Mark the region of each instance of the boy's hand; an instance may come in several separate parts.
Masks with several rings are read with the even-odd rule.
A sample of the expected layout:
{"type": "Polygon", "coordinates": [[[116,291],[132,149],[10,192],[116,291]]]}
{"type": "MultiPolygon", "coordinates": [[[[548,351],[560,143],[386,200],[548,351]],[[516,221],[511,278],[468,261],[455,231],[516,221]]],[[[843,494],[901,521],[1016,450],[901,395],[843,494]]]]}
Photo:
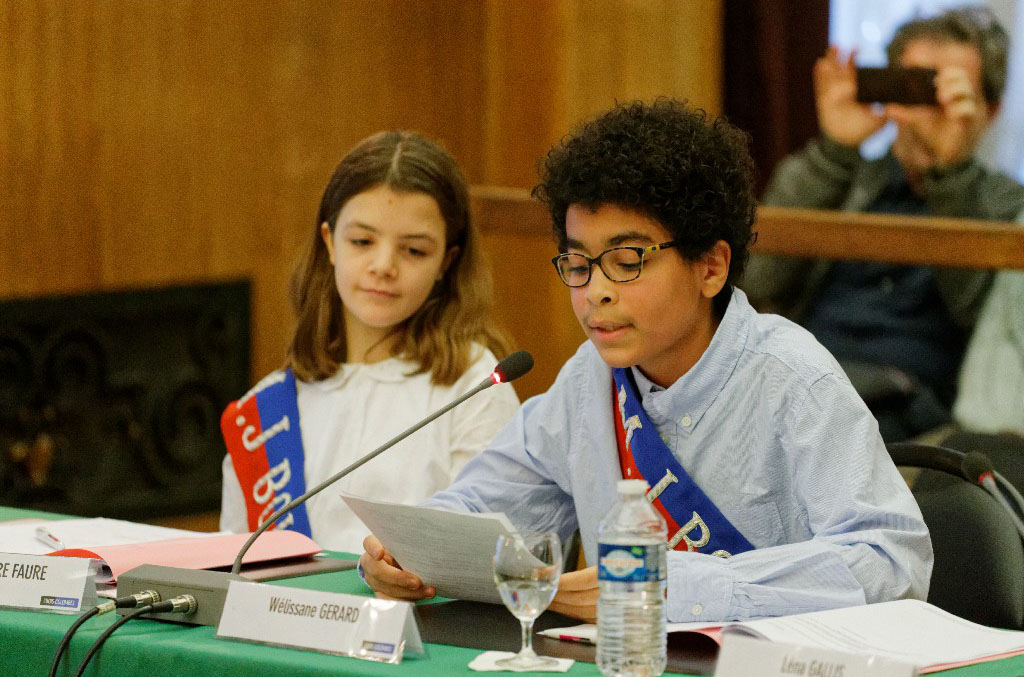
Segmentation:
{"type": "Polygon", "coordinates": [[[407,600],[411,601],[435,597],[436,591],[434,587],[425,585],[417,575],[404,571],[394,558],[389,554],[376,537],[371,534],[365,538],[363,544],[365,552],[361,555],[360,560],[367,584],[376,592],[378,597],[407,600]]]}
{"type": "Polygon", "coordinates": [[[592,566],[585,569],[573,572],[563,573],[560,578],[558,591],[550,607],[553,611],[592,623],[596,622],[598,593],[597,566],[592,566]]]}
{"type": "Polygon", "coordinates": [[[838,48],[832,45],[825,55],[817,60],[813,73],[814,89],[819,126],[824,134],[839,144],[855,147],[881,128],[886,120],[884,116],[874,111],[871,105],[859,103],[856,99],[857,89],[854,53],[848,54],[845,59],[840,56],[838,48]]]}

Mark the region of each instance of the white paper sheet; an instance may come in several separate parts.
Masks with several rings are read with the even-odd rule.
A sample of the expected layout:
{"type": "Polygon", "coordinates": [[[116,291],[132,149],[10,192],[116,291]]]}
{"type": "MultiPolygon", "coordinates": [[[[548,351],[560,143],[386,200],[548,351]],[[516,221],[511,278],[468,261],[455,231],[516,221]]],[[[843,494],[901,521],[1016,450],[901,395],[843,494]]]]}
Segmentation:
{"type": "Polygon", "coordinates": [[[0,551],[24,554],[47,554],[57,549],[40,542],[36,537],[36,528],[44,527],[64,544],[65,548],[85,548],[107,545],[118,545],[190,537],[200,537],[210,535],[206,533],[143,524],[109,518],[84,518],[61,520],[19,520],[8,523],[0,523],[0,551]]]}
{"type": "Polygon", "coordinates": [[[376,501],[342,493],[343,500],[404,568],[417,574],[428,584],[435,586],[438,595],[452,598],[501,603],[493,577],[492,561],[498,536],[516,532],[504,514],[483,514],[463,513],[376,501]]]}

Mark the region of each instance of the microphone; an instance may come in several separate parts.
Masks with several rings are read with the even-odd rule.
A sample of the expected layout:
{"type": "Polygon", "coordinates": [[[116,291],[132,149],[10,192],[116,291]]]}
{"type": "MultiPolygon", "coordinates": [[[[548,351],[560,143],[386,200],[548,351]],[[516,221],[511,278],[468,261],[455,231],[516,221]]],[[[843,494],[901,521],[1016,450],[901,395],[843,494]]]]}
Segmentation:
{"type": "Polygon", "coordinates": [[[529,352],[520,350],[513,353],[508,356],[498,364],[488,378],[495,383],[509,382],[517,379],[529,372],[535,364],[532,356],[529,352]]]}
{"type": "Polygon", "coordinates": [[[981,486],[997,501],[1010,516],[1019,534],[1024,538],[1024,523],[998,487],[995,479],[997,474],[991,461],[986,455],[978,451],[972,451],[965,455],[962,464],[962,471],[965,477],[970,481],[981,486]]]}
{"type": "Polygon", "coordinates": [[[118,594],[123,595],[143,590],[155,590],[165,599],[188,593],[196,598],[196,612],[186,617],[174,614],[153,614],[154,618],[201,625],[215,626],[219,621],[230,580],[245,580],[240,573],[243,558],[256,539],[290,511],[450,410],[482,391],[496,384],[510,382],[524,375],[532,369],[534,362],[532,356],[527,351],[516,351],[500,361],[489,376],[476,386],[451,402],[282,507],[272,514],[253,532],[239,551],[230,573],[181,569],[145,564],[124,573],[118,580],[118,594]]]}

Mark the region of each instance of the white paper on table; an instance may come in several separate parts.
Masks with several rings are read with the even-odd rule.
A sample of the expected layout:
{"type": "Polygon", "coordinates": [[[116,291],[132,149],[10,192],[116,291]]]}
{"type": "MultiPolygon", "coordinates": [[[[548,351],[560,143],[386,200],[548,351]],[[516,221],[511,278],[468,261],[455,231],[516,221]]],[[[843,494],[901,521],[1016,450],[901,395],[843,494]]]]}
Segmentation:
{"type": "Polygon", "coordinates": [[[44,527],[64,543],[65,548],[86,548],[100,546],[129,544],[190,537],[203,537],[213,534],[157,526],[106,518],[84,518],[61,520],[17,520],[10,523],[0,523],[0,551],[16,553],[44,555],[56,550],[36,539],[36,528],[44,527]]]}
{"type": "Polygon", "coordinates": [[[492,561],[498,536],[516,532],[504,513],[466,513],[376,501],[342,493],[341,497],[405,570],[416,573],[426,584],[435,586],[438,595],[452,598],[501,603],[493,576],[492,561]]]}
{"type": "Polygon", "coordinates": [[[913,664],[928,672],[934,671],[941,666],[979,662],[989,658],[1024,650],[1024,632],[990,628],[962,619],[925,602],[907,599],[775,618],[759,619],[742,623],[732,623],[723,628],[723,634],[738,633],[782,643],[869,654],[913,664]]]}
{"type": "MultiPolygon", "coordinates": [[[[915,665],[924,673],[1024,653],[1024,632],[990,628],[962,619],[925,602],[914,600],[895,601],[741,622],[711,623],[668,623],[669,632],[699,631],[721,626],[721,636],[733,634],[748,636],[783,644],[870,655],[915,665]]],[[[596,625],[584,625],[546,630],[539,633],[551,637],[594,642],[596,638],[596,625]]],[[[716,633],[707,633],[715,639],[716,633]]]]}

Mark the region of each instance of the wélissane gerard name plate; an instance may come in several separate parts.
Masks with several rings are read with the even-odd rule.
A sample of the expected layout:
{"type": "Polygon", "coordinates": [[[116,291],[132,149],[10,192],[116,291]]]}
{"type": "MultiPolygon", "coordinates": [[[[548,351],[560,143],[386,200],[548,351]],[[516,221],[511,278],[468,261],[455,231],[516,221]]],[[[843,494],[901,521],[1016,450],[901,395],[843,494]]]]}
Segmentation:
{"type": "Polygon", "coordinates": [[[400,601],[381,600],[370,597],[236,581],[230,583],[216,637],[301,649],[382,662],[399,663],[405,653],[422,654],[423,647],[415,621],[412,604],[400,601]]]}

